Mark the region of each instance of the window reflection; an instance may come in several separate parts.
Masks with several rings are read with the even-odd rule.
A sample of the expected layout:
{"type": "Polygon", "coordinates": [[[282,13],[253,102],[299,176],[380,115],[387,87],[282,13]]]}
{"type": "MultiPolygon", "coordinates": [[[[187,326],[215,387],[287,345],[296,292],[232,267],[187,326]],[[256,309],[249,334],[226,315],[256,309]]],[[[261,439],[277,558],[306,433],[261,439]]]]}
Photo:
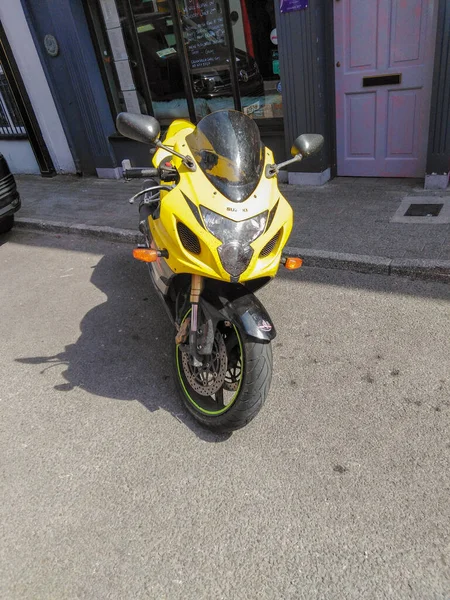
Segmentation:
{"type": "Polygon", "coordinates": [[[233,29],[235,45],[236,48],[246,52],[256,63],[263,81],[263,88],[260,93],[250,94],[241,94],[241,99],[244,112],[250,113],[254,118],[265,118],[282,117],[282,100],[279,83],[279,68],[278,47],[276,43],[276,28],[274,4],[273,0],[230,0],[230,10],[235,13],[233,29]]]}
{"type": "MultiPolygon", "coordinates": [[[[275,23],[273,0],[230,0],[230,14],[233,31],[239,87],[243,111],[254,118],[275,117],[282,116],[281,94],[277,87],[279,80],[279,68],[277,46],[271,41],[275,23]]],[[[215,110],[234,107],[230,67],[230,52],[226,42],[222,1],[216,0],[175,0],[180,15],[198,119],[215,110]]],[[[131,0],[136,28],[153,102],[154,115],[161,119],[181,117],[189,117],[181,69],[180,50],[177,46],[168,0],[131,0]]],[[[143,95],[136,63],[132,56],[132,46],[127,27],[123,27],[126,39],[137,89],[142,101],[143,95]]]]}

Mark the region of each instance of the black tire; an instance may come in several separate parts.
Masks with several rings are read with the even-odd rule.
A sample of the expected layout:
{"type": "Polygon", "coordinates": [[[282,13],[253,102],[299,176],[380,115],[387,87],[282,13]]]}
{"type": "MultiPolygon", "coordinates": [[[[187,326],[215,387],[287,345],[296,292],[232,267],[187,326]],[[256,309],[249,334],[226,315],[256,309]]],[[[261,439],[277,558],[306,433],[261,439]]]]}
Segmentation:
{"type": "Polygon", "coordinates": [[[213,416],[206,414],[196,406],[192,400],[204,399],[196,393],[185,378],[182,365],[179,369],[181,352],[177,346],[175,349],[175,377],[180,395],[184,405],[192,416],[202,425],[208,429],[220,433],[228,433],[242,428],[255,418],[262,407],[268,394],[272,377],[273,364],[271,343],[256,343],[249,339],[247,335],[234,325],[235,332],[239,337],[243,355],[243,368],[240,377],[240,383],[236,397],[227,409],[222,414],[213,416]]]}
{"type": "Polygon", "coordinates": [[[10,215],[0,219],[0,234],[3,234],[9,232],[12,228],[14,224],[14,215],[10,215]]]}

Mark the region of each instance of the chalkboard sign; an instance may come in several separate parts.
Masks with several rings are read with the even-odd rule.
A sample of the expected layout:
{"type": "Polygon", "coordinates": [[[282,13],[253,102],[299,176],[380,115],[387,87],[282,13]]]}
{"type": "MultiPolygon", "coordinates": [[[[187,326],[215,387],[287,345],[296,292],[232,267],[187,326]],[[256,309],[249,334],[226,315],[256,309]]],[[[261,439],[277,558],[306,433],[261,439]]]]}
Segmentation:
{"type": "Polygon", "coordinates": [[[226,66],[229,61],[229,52],[225,40],[225,33],[224,22],[220,2],[216,0],[187,0],[187,11],[182,17],[183,30],[186,42],[191,70],[203,70],[213,67],[226,66]]]}

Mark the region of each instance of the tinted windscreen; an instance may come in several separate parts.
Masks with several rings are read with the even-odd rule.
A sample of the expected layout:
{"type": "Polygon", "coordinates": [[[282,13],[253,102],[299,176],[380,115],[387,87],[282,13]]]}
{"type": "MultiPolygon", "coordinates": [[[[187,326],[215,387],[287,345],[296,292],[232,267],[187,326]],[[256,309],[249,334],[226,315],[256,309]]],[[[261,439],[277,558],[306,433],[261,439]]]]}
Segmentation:
{"type": "Polygon", "coordinates": [[[186,140],[197,163],[214,186],[224,195],[231,200],[237,202],[245,200],[255,189],[260,179],[263,168],[264,155],[258,128],[254,121],[240,112],[229,110],[215,112],[207,116],[200,121],[193,133],[187,136],[186,140]]]}

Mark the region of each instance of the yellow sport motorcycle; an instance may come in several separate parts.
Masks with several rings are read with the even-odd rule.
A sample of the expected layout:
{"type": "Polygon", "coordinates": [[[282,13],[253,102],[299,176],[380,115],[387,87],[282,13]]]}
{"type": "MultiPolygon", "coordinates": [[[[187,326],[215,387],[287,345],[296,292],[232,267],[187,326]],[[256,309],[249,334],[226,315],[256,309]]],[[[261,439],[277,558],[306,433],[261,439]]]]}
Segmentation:
{"type": "Polygon", "coordinates": [[[156,146],[153,161],[154,168],[133,168],[128,160],[122,162],[124,178],[148,177],[143,189],[129,201],[139,200],[140,228],[146,243],[133,251],[134,257],[148,263],[151,277],[176,328],[174,360],[175,376],[182,399],[189,412],[204,426],[215,431],[228,432],[241,428],[251,421],[260,410],[268,394],[272,373],[272,351],[270,342],[276,335],[275,328],[266,310],[254,294],[275,276],[281,263],[290,270],[301,266],[301,258],[282,256],[292,228],[293,211],[278,189],[277,174],[280,168],[318,152],[323,144],[323,136],[311,134],[298,137],[292,149],[293,158],[276,166],[271,150],[262,145],[258,128],[254,121],[238,111],[224,110],[208,114],[196,126],[186,120],[174,120],[161,143],[159,123],[151,116],[122,113],[117,116],[117,128],[125,137],[156,146]]]}

